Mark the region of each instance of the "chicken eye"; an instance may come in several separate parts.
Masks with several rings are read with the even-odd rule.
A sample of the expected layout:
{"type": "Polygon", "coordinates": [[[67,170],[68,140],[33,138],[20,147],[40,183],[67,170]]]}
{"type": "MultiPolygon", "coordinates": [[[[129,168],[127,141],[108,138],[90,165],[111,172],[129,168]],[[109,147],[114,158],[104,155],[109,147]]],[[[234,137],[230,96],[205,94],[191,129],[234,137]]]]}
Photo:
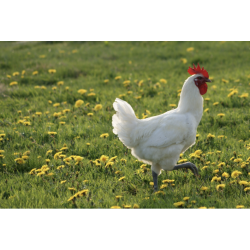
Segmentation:
{"type": "Polygon", "coordinates": [[[196,77],[200,80],[203,78],[199,76],[200,77],[196,77]]]}

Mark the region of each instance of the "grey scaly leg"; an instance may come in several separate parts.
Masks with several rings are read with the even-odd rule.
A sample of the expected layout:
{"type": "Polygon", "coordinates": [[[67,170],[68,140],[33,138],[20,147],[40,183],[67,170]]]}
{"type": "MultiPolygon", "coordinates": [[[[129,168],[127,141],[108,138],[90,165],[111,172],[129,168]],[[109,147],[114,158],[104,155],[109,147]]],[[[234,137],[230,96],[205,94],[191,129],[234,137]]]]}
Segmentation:
{"type": "Polygon", "coordinates": [[[154,184],[154,191],[157,191],[158,189],[158,182],[157,178],[158,180],[158,176],[153,170],[152,173],[154,184]]]}
{"type": "Polygon", "coordinates": [[[198,169],[194,164],[190,162],[188,162],[181,164],[177,165],[172,169],[175,170],[182,168],[187,168],[191,170],[195,176],[198,176],[198,169]]]}

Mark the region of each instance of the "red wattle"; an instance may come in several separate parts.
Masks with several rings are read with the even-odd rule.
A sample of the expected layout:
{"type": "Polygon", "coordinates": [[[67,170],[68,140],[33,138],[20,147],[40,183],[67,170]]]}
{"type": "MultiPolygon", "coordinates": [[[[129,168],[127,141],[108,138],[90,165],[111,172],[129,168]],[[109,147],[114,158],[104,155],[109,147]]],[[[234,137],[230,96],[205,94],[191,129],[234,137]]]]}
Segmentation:
{"type": "Polygon", "coordinates": [[[201,95],[204,95],[207,91],[208,86],[207,85],[205,82],[204,84],[203,84],[199,86],[198,87],[201,95]]]}

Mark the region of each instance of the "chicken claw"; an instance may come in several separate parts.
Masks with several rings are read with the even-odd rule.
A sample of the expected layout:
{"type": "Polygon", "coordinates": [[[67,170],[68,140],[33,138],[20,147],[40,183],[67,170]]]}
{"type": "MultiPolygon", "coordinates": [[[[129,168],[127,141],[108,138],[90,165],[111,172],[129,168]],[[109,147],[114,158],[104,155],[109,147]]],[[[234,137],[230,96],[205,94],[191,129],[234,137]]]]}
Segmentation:
{"type": "Polygon", "coordinates": [[[188,162],[181,164],[177,165],[172,169],[175,170],[182,168],[187,168],[191,170],[195,176],[198,176],[198,169],[194,164],[190,162],[188,162]]]}

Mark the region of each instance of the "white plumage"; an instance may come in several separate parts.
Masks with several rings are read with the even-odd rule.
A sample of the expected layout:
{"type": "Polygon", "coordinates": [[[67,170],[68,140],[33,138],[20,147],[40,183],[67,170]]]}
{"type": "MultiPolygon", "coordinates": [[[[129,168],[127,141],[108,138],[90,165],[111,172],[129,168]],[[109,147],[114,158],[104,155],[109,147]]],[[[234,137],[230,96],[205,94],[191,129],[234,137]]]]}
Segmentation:
{"type": "MultiPolygon", "coordinates": [[[[118,98],[115,99],[113,106],[116,112],[112,118],[113,132],[118,135],[119,138],[125,146],[131,149],[132,155],[143,162],[151,165],[152,171],[159,175],[162,169],[165,170],[173,170],[179,158],[180,153],[184,152],[191,146],[195,144],[197,128],[202,116],[203,110],[203,99],[195,82],[198,76],[199,79],[204,78],[202,74],[196,74],[189,77],[185,82],[182,89],[178,106],[176,109],[167,112],[160,115],[140,120],[136,118],[134,111],[128,103],[118,98]]],[[[210,81],[207,77],[205,81],[210,81]]]]}

